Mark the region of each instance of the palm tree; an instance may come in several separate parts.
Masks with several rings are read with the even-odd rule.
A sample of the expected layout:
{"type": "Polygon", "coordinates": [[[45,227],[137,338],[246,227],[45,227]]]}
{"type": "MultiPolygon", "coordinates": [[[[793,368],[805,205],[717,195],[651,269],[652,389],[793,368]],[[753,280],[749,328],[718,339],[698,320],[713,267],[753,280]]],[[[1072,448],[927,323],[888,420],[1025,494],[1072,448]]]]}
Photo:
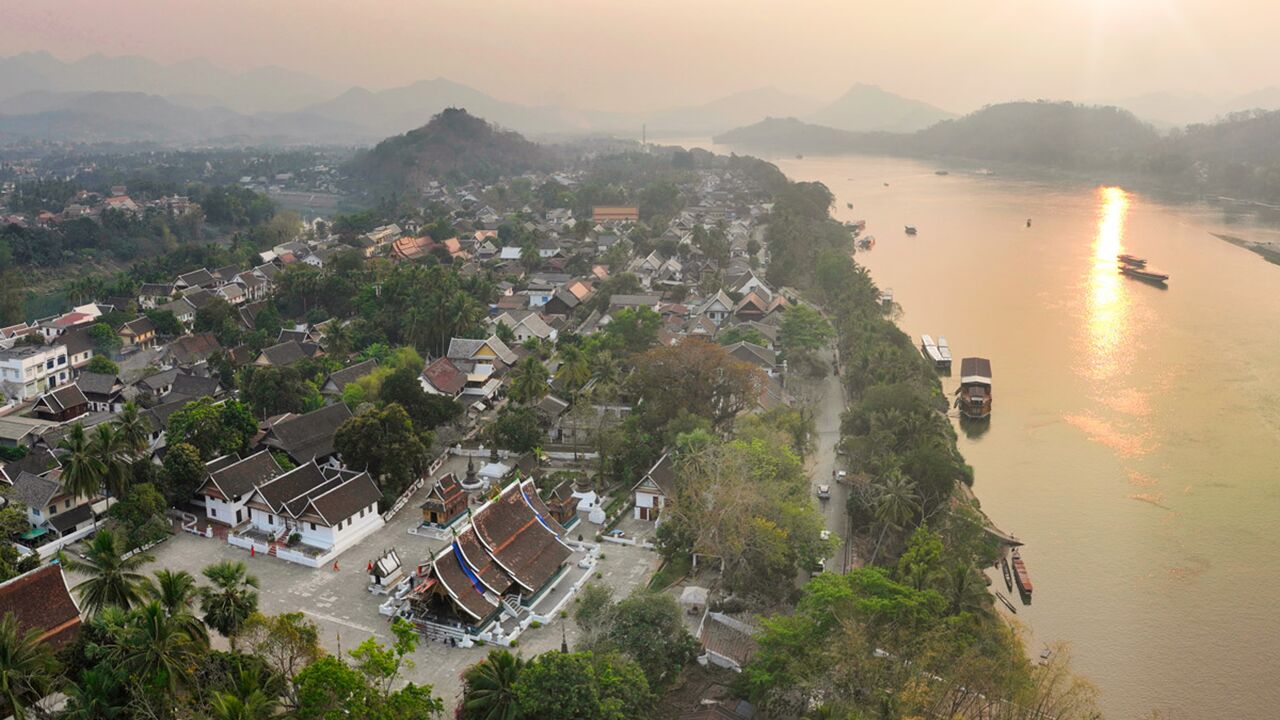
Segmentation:
{"type": "Polygon", "coordinates": [[[68,558],[67,565],[70,569],[91,576],[74,587],[81,600],[83,608],[90,614],[95,614],[108,607],[117,607],[128,609],[142,603],[149,593],[151,584],[148,578],[136,571],[154,558],[148,554],[139,552],[125,558],[127,550],[123,534],[108,530],[97,533],[90,541],[84,559],[68,558]]]}
{"type": "Polygon", "coordinates": [[[124,406],[116,421],[116,430],[121,439],[122,446],[128,450],[134,460],[143,456],[150,446],[150,436],[152,429],[148,420],[141,415],[139,407],[133,402],[128,402],[124,406]]]}
{"type": "Polygon", "coordinates": [[[59,720],[112,720],[116,718],[124,717],[128,699],[123,687],[121,678],[115,668],[100,665],[84,670],[76,680],[69,680],[63,691],[68,697],[67,705],[59,715],[59,720]]]}
{"type": "Polygon", "coordinates": [[[204,576],[212,582],[213,586],[200,589],[202,609],[205,623],[216,630],[229,640],[234,651],[236,636],[244,622],[257,609],[259,580],[254,576],[248,574],[246,565],[240,561],[222,561],[206,567],[203,571],[204,576]]]}
{"type": "Polygon", "coordinates": [[[947,593],[949,604],[948,615],[954,615],[964,612],[979,612],[990,605],[992,597],[974,569],[965,563],[956,562],[946,571],[947,593]]]}
{"type": "Polygon", "coordinates": [[[111,645],[112,658],[127,672],[141,678],[146,682],[173,692],[186,680],[205,646],[189,636],[179,623],[167,615],[159,601],[152,601],[138,608],[130,617],[130,621],[121,635],[111,645]]]}
{"type": "MultiPolygon", "coordinates": [[[[64,451],[61,461],[62,465],[61,481],[63,490],[74,498],[81,497],[91,499],[100,492],[106,472],[105,468],[88,438],[81,423],[76,423],[59,443],[58,448],[64,451]]],[[[97,518],[95,514],[95,528],[97,518]]]]}
{"type": "Polygon", "coordinates": [[[560,357],[561,363],[556,373],[556,380],[572,394],[576,395],[577,391],[591,379],[591,369],[586,355],[579,346],[567,345],[560,350],[560,357]]]}
{"type": "Polygon", "coordinates": [[[231,692],[215,692],[210,703],[210,720],[265,720],[274,717],[280,706],[279,700],[266,688],[261,674],[255,669],[240,669],[233,679],[233,686],[231,692]]]}
{"type": "Polygon", "coordinates": [[[195,600],[199,595],[195,577],[186,571],[176,571],[161,569],[155,573],[155,583],[149,593],[150,599],[159,602],[169,617],[179,623],[193,640],[208,643],[208,630],[203,622],[192,613],[195,600]]]}
{"type": "Polygon", "coordinates": [[[875,516],[883,527],[871,560],[873,564],[885,534],[889,528],[902,529],[920,511],[920,500],[915,482],[896,469],[889,472],[880,486],[875,502],[875,516]]]}
{"type": "Polygon", "coordinates": [[[326,327],[323,337],[323,342],[326,352],[331,356],[341,359],[345,358],[350,354],[354,341],[353,335],[350,327],[335,319],[326,327]]]}
{"type": "Polygon", "coordinates": [[[131,449],[126,446],[124,437],[110,423],[102,423],[95,428],[90,443],[91,451],[103,469],[102,481],[108,491],[118,499],[126,494],[131,476],[131,449]]]}
{"type": "Polygon", "coordinates": [[[518,363],[513,372],[510,393],[513,400],[522,404],[531,404],[539,400],[547,394],[549,373],[544,365],[535,357],[531,355],[526,357],[518,363]]]}
{"type": "Polygon", "coordinates": [[[463,675],[464,683],[463,709],[466,717],[478,720],[516,720],[519,716],[515,691],[516,683],[525,663],[522,659],[513,655],[507,650],[491,651],[486,659],[466,670],[463,675]]]}
{"type": "Polygon", "coordinates": [[[48,695],[52,688],[51,680],[57,668],[57,662],[50,646],[40,641],[41,630],[33,628],[24,633],[20,629],[17,619],[13,613],[6,613],[0,621],[0,700],[6,705],[14,720],[24,720],[31,705],[48,695]]]}

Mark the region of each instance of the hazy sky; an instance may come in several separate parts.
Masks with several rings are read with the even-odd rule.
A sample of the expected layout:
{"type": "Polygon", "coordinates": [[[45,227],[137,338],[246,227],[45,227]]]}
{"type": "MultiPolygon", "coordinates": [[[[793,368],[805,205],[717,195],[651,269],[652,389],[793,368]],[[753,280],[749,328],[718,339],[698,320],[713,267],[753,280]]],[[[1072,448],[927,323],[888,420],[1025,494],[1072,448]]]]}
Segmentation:
{"type": "Polygon", "coordinates": [[[349,0],[0,0],[0,54],[42,49],[68,60],[92,53],[141,55],[166,62],[201,57],[234,70],[274,64],[376,89],[442,75],[503,98],[525,102],[554,101],[593,109],[650,110],[715,98],[734,91],[769,85],[827,100],[856,82],[868,82],[962,112],[988,102],[1019,98],[1107,99],[1165,90],[1226,95],[1246,92],[1280,81],[1279,2],[1261,0],[349,0]]]}

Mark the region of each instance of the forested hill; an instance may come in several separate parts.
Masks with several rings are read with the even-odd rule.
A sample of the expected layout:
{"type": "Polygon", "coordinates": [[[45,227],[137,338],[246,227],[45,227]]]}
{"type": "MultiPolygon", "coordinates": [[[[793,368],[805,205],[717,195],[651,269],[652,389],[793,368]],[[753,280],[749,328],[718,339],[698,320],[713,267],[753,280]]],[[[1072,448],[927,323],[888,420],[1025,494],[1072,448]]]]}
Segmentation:
{"type": "Polygon", "coordinates": [[[1112,107],[1089,107],[1069,103],[1019,102],[989,106],[959,119],[943,121],[911,134],[849,132],[790,119],[771,119],[715,137],[716,142],[778,152],[823,153],[856,152],[879,152],[909,155],[947,155],[992,161],[1017,162],[1058,167],[1091,167],[1114,162],[1119,158],[1147,151],[1160,140],[1155,130],[1124,110],[1112,107]]]}
{"type": "Polygon", "coordinates": [[[933,155],[950,155],[977,159],[1065,168],[1107,167],[1148,153],[1160,139],[1155,129],[1136,118],[1132,113],[1115,107],[1082,106],[1069,103],[1018,102],[989,106],[959,119],[938,123],[915,134],[907,146],[917,153],[933,155]]]}
{"type": "Polygon", "coordinates": [[[374,188],[392,188],[402,190],[408,187],[423,187],[428,181],[441,179],[458,183],[473,180],[493,181],[497,178],[549,167],[547,155],[541,148],[517,133],[500,129],[482,119],[471,115],[464,109],[448,108],[432,118],[426,125],[410,132],[383,140],[372,149],[353,159],[348,170],[353,176],[364,179],[374,188]]]}

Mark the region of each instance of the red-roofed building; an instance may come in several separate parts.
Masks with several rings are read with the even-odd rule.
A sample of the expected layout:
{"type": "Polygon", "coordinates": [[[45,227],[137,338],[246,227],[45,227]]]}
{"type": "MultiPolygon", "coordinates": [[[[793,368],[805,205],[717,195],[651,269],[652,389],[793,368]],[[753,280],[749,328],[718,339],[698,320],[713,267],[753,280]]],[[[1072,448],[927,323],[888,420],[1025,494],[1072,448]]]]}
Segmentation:
{"type": "Polygon", "coordinates": [[[81,622],[79,607],[71,594],[60,565],[53,564],[41,567],[13,578],[0,584],[0,617],[12,613],[17,621],[20,635],[35,629],[39,634],[39,640],[57,650],[74,641],[79,633],[81,622]]]}
{"type": "Polygon", "coordinates": [[[425,392],[448,397],[456,397],[465,387],[468,375],[448,358],[442,357],[428,364],[420,376],[420,382],[425,392]]]}

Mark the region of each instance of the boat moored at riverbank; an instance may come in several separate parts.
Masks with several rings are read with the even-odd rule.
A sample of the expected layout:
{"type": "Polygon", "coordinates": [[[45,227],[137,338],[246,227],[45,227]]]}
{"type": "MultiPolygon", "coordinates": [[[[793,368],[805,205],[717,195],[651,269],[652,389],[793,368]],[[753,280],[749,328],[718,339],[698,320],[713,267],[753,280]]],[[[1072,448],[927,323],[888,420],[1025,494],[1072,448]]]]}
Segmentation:
{"type": "Polygon", "coordinates": [[[1147,260],[1130,254],[1121,254],[1116,257],[1121,264],[1132,267],[1145,267],[1147,263],[1147,260]]]}
{"type": "Polygon", "coordinates": [[[936,370],[941,371],[949,371],[951,367],[951,358],[948,346],[945,352],[942,351],[945,346],[945,338],[940,338],[940,342],[936,343],[930,335],[924,334],[921,338],[921,351],[925,358],[931,362],[936,370]]]}
{"type": "Polygon", "coordinates": [[[990,361],[985,358],[970,357],[962,359],[960,387],[957,391],[957,406],[964,417],[971,419],[989,419],[992,407],[992,377],[990,361]]]}
{"type": "Polygon", "coordinates": [[[1030,605],[1033,589],[1033,585],[1024,562],[1021,557],[1019,551],[1015,548],[1011,553],[1011,564],[1015,583],[1018,588],[1024,604],[1030,605]]]}

